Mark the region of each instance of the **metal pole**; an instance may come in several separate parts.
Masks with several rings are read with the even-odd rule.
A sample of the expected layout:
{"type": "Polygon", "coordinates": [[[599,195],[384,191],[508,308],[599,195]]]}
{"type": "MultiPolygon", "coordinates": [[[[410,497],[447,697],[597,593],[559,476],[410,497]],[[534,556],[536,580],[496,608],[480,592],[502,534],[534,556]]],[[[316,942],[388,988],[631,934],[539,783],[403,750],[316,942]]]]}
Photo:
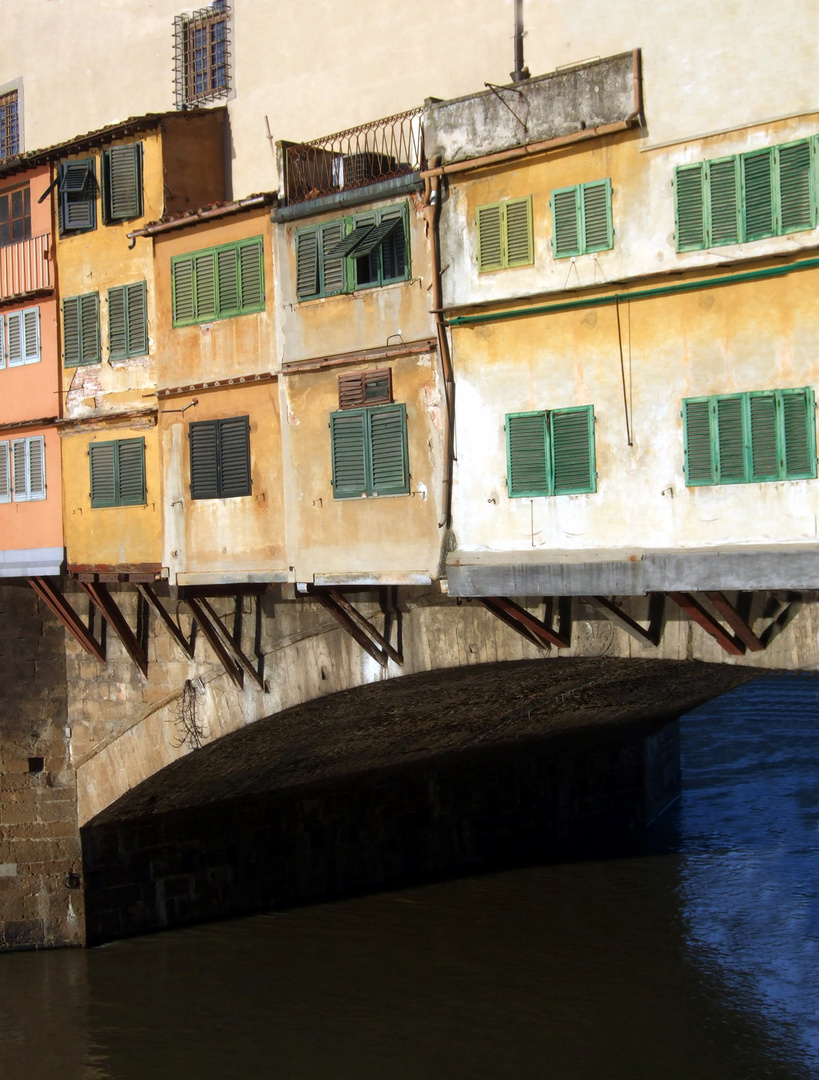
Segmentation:
{"type": "Polygon", "coordinates": [[[523,0],[515,0],[515,21],[514,44],[514,70],[510,75],[513,82],[518,83],[524,81],[530,77],[529,71],[524,65],[524,59],[523,38],[524,34],[523,19],[523,0]]]}

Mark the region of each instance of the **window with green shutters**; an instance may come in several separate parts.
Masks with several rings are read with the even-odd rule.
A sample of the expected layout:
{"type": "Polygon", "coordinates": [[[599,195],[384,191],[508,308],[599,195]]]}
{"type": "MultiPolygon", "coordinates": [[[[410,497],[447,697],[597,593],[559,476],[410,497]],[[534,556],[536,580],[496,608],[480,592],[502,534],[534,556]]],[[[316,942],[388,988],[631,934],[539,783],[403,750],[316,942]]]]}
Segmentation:
{"type": "Polygon", "coordinates": [[[205,499],[228,498],[251,495],[251,478],[248,415],[230,418],[196,422],[189,425],[191,499],[205,499]]]}
{"type": "Polygon", "coordinates": [[[39,310],[37,306],[10,313],[4,317],[0,314],[0,368],[21,366],[39,362],[41,358],[40,347],[39,310]]]}
{"type": "Polygon", "coordinates": [[[64,299],[62,304],[63,312],[63,352],[65,367],[86,365],[99,363],[101,359],[100,346],[99,298],[97,292],[64,299]]]}
{"type": "Polygon", "coordinates": [[[60,229],[63,234],[93,230],[96,226],[96,199],[97,189],[94,158],[65,162],[60,165],[57,182],[59,191],[60,229]]]}
{"type": "Polygon", "coordinates": [[[527,265],[534,262],[532,212],[532,198],[529,196],[521,199],[507,200],[478,207],[476,211],[476,220],[478,247],[478,272],[484,272],[527,265]]]}
{"type": "Polygon", "coordinates": [[[613,239],[610,178],[552,191],[551,199],[553,235],[553,251],[556,258],[575,256],[612,249],[613,239]]]}
{"type": "Polygon", "coordinates": [[[678,251],[694,250],[754,240],[814,228],[817,223],[817,135],[810,138],[729,157],[709,160],[678,167],[675,174],[676,242],[678,251]]]}
{"type": "Polygon", "coordinates": [[[146,294],[146,282],[139,282],[108,289],[109,347],[110,360],[115,360],[145,355],[148,351],[146,294]]]}
{"type": "Polygon", "coordinates": [[[406,425],[406,408],[403,403],[337,411],[330,416],[333,496],[339,499],[367,496],[400,495],[409,493],[409,474],[406,425]]]}
{"type": "Polygon", "coordinates": [[[146,501],[145,462],[145,441],[142,437],[91,443],[89,447],[90,475],[90,499],[92,508],[103,508],[134,505],[144,505],[146,501]]]}
{"type": "Polygon", "coordinates": [[[173,326],[178,327],[263,311],[265,306],[263,252],[263,238],[259,236],[249,239],[173,257],[171,261],[173,317],[173,326]]]}
{"type": "Polygon", "coordinates": [[[506,415],[507,469],[507,488],[510,497],[528,497],[596,492],[596,480],[593,405],[563,409],[506,415]]]}
{"type": "Polygon", "coordinates": [[[101,167],[102,179],[102,199],[104,222],[109,223],[123,221],[142,216],[142,143],[134,143],[102,151],[101,167]]]}
{"type": "Polygon", "coordinates": [[[811,387],[684,399],[683,413],[686,485],[691,486],[816,478],[816,449],[814,397],[811,387]]]}

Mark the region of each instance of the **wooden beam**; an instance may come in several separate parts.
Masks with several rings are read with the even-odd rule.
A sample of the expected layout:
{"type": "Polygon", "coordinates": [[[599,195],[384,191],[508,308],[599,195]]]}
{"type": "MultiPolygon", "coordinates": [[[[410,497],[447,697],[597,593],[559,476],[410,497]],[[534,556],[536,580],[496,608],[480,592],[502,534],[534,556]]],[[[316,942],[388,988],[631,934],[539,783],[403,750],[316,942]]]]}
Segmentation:
{"type": "Polygon", "coordinates": [[[194,658],[195,644],[194,635],[192,634],[190,643],[185,637],[180,628],[167,611],[151,587],[149,583],[141,583],[137,585],[138,590],[159,616],[175,641],[189,658],[194,658]]]}
{"type": "Polygon", "coordinates": [[[374,625],[355,608],[337,589],[331,588],[327,593],[339,605],[370,639],[386,653],[389,658],[399,665],[403,665],[403,657],[377,629],[374,625]]]}
{"type": "MultiPolygon", "coordinates": [[[[245,673],[249,675],[260,689],[264,690],[264,682],[260,674],[251,662],[244,654],[236,638],[229,634],[224,625],[208,601],[203,597],[197,601],[209,615],[216,630],[221,636],[232,655],[233,659],[245,673]]],[[[236,627],[240,633],[241,621],[239,617],[236,621],[236,627]]],[[[236,601],[240,602],[238,596],[236,601]]]]}
{"type": "Polygon", "coordinates": [[[609,620],[637,640],[642,644],[657,647],[659,640],[656,631],[652,633],[652,627],[645,629],[625,612],[604,596],[584,596],[580,599],[589,606],[603,614],[609,620]]]}
{"type": "Polygon", "coordinates": [[[142,644],[130,627],[109,591],[106,584],[102,582],[88,582],[80,580],[79,585],[86,592],[112,628],[116,632],[129,656],[139,669],[143,675],[147,677],[148,663],[146,654],[142,644]]]}
{"type": "Polygon", "coordinates": [[[506,597],[479,597],[479,601],[491,611],[514,629],[521,633],[521,628],[529,638],[542,647],[556,646],[558,648],[567,648],[571,646],[568,637],[553,630],[540,620],[506,597]]]}
{"type": "Polygon", "coordinates": [[[102,664],[106,664],[105,647],[96,640],[59,589],[42,577],[28,577],[27,581],[40,598],[77,641],[86,652],[102,664]]]}
{"type": "Polygon", "coordinates": [[[737,638],[727,633],[712,615],[689,593],[671,592],[666,594],[696,623],[719,643],[725,652],[731,655],[743,655],[745,651],[745,645],[737,638]]]}
{"type": "Polygon", "coordinates": [[[238,688],[242,690],[244,681],[242,668],[235,662],[226,648],[219,632],[211,622],[208,612],[203,608],[201,599],[194,597],[187,597],[185,601],[205,638],[218,657],[229,677],[238,688]]]}
{"type": "Polygon", "coordinates": [[[763,651],[765,647],[759,638],[753,631],[748,622],[728,600],[722,592],[706,592],[704,595],[733,631],[738,639],[742,642],[749,651],[763,651]]]}
{"type": "Polygon", "coordinates": [[[367,654],[373,658],[381,667],[386,668],[388,663],[389,655],[383,647],[379,647],[370,636],[351,615],[348,610],[353,605],[339,603],[340,594],[335,590],[325,590],[312,586],[308,586],[307,595],[314,597],[353,638],[367,654]]]}

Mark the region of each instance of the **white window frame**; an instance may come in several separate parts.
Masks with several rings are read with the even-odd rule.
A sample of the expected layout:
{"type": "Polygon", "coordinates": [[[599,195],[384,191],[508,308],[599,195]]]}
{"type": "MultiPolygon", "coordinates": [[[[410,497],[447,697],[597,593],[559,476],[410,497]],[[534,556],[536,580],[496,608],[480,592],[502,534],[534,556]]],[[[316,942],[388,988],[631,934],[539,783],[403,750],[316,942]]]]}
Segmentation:
{"type": "Polygon", "coordinates": [[[0,324],[0,335],[3,339],[0,348],[0,369],[6,364],[10,368],[36,363],[41,361],[39,305],[9,313],[5,316],[4,325],[0,324]],[[12,348],[12,334],[16,337],[17,349],[12,348]]]}
{"type": "Polygon", "coordinates": [[[44,436],[40,435],[15,439],[11,440],[11,469],[13,477],[13,502],[39,501],[46,499],[45,455],[44,436]],[[39,453],[40,483],[36,488],[32,484],[33,462],[39,453]],[[17,474],[22,469],[22,478],[17,474]]]}

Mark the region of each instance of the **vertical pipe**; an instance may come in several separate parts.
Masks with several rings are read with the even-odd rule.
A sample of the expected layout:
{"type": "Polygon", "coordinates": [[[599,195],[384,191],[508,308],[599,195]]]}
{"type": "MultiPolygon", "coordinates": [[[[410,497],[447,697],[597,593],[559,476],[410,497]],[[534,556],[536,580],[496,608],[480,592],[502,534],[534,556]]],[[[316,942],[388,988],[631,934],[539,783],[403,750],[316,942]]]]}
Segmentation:
{"type": "Polygon", "coordinates": [[[523,38],[524,34],[523,17],[523,0],[514,0],[515,4],[514,58],[514,69],[510,76],[514,83],[522,82],[529,78],[529,71],[524,65],[524,59],[523,38]]]}

